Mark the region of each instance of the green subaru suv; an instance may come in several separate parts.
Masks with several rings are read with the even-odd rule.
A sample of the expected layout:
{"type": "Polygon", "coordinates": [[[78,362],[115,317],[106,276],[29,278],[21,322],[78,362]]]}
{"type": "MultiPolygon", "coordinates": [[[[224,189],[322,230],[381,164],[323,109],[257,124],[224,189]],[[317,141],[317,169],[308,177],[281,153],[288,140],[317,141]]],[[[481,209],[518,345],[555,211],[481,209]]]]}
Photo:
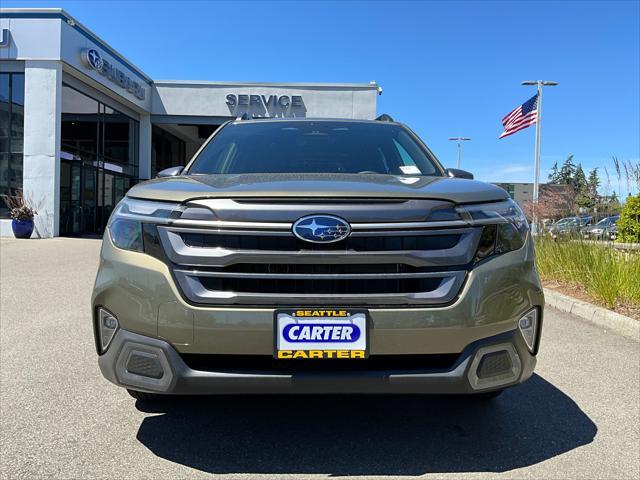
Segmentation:
{"type": "Polygon", "coordinates": [[[412,130],[386,117],[382,120],[274,119],[238,120],[225,123],[204,144],[187,166],[163,170],[158,178],[135,185],[114,210],[105,233],[92,301],[95,338],[102,375],[140,399],[172,394],[337,393],[432,393],[473,394],[486,399],[531,377],[535,365],[541,329],[544,299],[535,264],[533,244],[525,216],[502,188],[473,180],[468,172],[444,168],[412,130]]]}

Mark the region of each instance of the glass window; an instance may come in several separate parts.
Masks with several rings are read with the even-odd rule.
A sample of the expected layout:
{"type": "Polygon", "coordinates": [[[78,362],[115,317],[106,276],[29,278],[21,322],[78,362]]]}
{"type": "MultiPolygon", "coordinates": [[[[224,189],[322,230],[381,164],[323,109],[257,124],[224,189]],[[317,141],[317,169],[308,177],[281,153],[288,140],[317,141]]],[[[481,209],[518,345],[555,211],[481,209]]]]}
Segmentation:
{"type": "Polygon", "coordinates": [[[376,122],[306,121],[256,121],[229,124],[221,130],[203,150],[189,170],[189,174],[289,173],[343,173],[347,174],[370,173],[401,175],[405,174],[420,175],[441,175],[430,155],[399,125],[376,122]],[[402,152],[396,145],[402,146],[402,152]]]}
{"type": "Polygon", "coordinates": [[[61,162],[65,167],[61,169],[61,185],[71,185],[61,189],[61,233],[68,235],[90,233],[102,233],[105,224],[116,203],[135,182],[138,176],[138,122],[115,109],[100,102],[82,93],[67,85],[63,85],[62,100],[61,162]]]}
{"type": "Polygon", "coordinates": [[[185,142],[165,130],[154,125],[152,130],[151,172],[154,177],[160,171],[173,166],[185,166],[186,148],[185,142]]]}
{"type": "Polygon", "coordinates": [[[93,161],[97,160],[98,150],[98,140],[99,102],[63,84],[62,94],[61,155],[62,159],[72,160],[70,159],[93,161]]]}
{"type": "MultiPolygon", "coordinates": [[[[24,133],[24,73],[0,73],[0,195],[11,195],[22,189],[23,183],[23,157],[24,133]]],[[[3,201],[0,201],[0,218],[8,218],[9,212],[3,201]]]]}

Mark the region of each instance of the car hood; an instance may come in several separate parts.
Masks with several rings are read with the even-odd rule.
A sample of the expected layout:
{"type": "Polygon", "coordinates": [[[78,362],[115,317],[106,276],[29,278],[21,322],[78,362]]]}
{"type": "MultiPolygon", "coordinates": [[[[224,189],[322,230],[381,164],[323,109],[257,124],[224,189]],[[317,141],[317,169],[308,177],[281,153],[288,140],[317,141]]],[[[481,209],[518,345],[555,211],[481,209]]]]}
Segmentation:
{"type": "Polygon", "coordinates": [[[182,202],[198,198],[289,198],[294,197],[311,198],[315,197],[348,198],[415,198],[447,200],[458,204],[507,200],[509,197],[506,191],[494,185],[478,181],[446,177],[404,176],[361,174],[258,174],[220,175],[197,175],[160,178],[143,182],[130,189],[126,196],[143,199],[182,202]]]}

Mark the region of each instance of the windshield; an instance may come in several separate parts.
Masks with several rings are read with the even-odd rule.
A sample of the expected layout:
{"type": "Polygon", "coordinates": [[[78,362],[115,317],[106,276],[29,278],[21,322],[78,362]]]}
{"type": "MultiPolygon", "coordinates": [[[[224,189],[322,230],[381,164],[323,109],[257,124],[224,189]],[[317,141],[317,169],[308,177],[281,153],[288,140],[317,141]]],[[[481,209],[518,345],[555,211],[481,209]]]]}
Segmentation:
{"type": "Polygon", "coordinates": [[[611,221],[611,219],[609,218],[605,218],[601,220],[595,225],[598,226],[607,226],[611,221]]]}
{"type": "Polygon", "coordinates": [[[190,166],[188,174],[299,173],[334,173],[353,174],[364,173],[406,175],[441,175],[434,161],[405,128],[395,124],[367,122],[329,121],[258,121],[229,124],[216,134],[190,166]]]}

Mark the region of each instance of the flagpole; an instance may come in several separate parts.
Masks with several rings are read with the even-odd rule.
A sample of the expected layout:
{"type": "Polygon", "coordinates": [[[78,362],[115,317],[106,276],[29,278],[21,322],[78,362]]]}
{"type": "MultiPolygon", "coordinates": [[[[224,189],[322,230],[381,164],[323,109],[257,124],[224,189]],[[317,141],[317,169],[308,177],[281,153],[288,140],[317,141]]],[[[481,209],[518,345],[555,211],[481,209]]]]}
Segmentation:
{"type": "Polygon", "coordinates": [[[526,81],[522,82],[522,85],[537,85],[537,106],[536,129],[535,149],[534,172],[534,178],[533,199],[534,209],[532,221],[532,235],[538,235],[538,221],[537,214],[539,198],[539,185],[540,163],[541,139],[542,102],[542,94],[543,86],[554,86],[558,85],[558,82],[537,80],[539,81],[526,81]]]}
{"type": "Polygon", "coordinates": [[[537,108],[535,149],[534,172],[534,181],[533,196],[534,210],[532,231],[533,235],[538,235],[538,219],[537,214],[539,198],[539,180],[540,158],[541,127],[542,113],[542,81],[537,81],[537,108]]]}

